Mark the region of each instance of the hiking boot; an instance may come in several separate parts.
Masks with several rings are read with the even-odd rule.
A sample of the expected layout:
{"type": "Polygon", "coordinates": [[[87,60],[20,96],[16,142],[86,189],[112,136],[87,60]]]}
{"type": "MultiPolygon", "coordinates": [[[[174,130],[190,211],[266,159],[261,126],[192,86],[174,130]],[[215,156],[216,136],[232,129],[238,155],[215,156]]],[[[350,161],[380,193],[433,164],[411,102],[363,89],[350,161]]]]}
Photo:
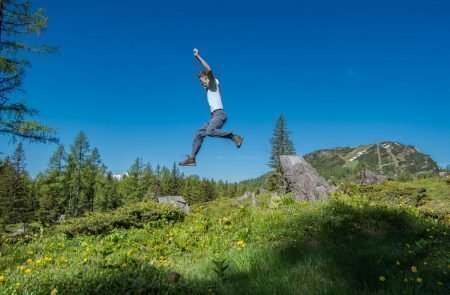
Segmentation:
{"type": "Polygon", "coordinates": [[[187,156],[187,159],[184,161],[179,163],[180,166],[196,166],[195,158],[190,156],[187,156]]]}
{"type": "Polygon", "coordinates": [[[242,143],[244,138],[241,136],[237,135],[233,135],[232,139],[235,143],[238,149],[239,147],[240,149],[240,147],[242,143]]]}

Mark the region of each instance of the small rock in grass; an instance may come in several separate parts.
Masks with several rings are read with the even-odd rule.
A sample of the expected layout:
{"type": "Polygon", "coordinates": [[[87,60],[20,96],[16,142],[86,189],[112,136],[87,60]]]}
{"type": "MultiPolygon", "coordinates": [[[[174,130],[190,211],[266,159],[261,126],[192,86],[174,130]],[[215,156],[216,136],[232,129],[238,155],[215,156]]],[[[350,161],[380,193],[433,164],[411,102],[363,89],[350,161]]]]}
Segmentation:
{"type": "Polygon", "coordinates": [[[176,283],[180,280],[181,276],[179,273],[172,271],[168,274],[168,275],[167,279],[170,284],[172,284],[176,283]]]}

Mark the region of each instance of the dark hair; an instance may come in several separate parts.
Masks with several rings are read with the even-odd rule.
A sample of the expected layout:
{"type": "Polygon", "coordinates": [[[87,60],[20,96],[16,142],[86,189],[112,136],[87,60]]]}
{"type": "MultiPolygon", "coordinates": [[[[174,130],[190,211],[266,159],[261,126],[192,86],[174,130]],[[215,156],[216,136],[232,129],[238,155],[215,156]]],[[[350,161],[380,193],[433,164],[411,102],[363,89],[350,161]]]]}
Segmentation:
{"type": "Polygon", "coordinates": [[[208,75],[206,71],[204,70],[202,70],[198,75],[199,79],[201,76],[207,76],[208,75]]]}

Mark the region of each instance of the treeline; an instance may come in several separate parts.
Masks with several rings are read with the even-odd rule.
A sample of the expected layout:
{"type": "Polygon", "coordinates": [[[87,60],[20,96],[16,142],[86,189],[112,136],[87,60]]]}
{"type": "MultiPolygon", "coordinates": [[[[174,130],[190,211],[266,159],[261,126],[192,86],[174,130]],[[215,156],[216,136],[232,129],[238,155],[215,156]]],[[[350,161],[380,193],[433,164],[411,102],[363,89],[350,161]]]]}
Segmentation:
{"type": "Polygon", "coordinates": [[[23,145],[19,143],[13,154],[0,161],[0,223],[3,227],[7,224],[23,222],[40,221],[45,224],[52,224],[62,217],[78,217],[87,212],[109,210],[127,204],[145,200],[152,200],[159,196],[170,195],[181,195],[189,204],[207,201],[221,197],[235,197],[243,194],[247,188],[245,184],[230,183],[192,176],[187,176],[180,172],[175,163],[171,169],[159,166],[154,167],[149,163],[144,163],[139,157],[133,162],[125,175],[120,179],[116,179],[103,163],[98,148],[91,148],[85,133],[80,132],[67,152],[63,145],[59,145],[49,160],[47,169],[39,174],[32,180],[25,168],[26,159],[23,145]]]}

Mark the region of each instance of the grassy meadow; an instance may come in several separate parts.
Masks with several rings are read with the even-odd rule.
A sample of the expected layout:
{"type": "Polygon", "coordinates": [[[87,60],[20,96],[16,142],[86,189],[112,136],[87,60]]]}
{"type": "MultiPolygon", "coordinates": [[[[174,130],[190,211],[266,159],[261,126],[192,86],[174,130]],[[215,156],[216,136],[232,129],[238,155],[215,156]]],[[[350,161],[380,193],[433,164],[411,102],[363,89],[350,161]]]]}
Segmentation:
{"type": "Polygon", "coordinates": [[[54,227],[37,229],[32,235],[13,238],[5,235],[1,236],[0,271],[0,294],[326,294],[448,294],[450,290],[450,243],[449,232],[450,184],[443,179],[432,178],[406,182],[388,182],[370,187],[342,184],[341,189],[326,202],[308,203],[294,201],[289,194],[273,198],[268,194],[257,195],[257,206],[252,206],[252,200],[220,199],[190,206],[193,213],[186,215],[171,207],[151,202],[145,202],[127,206],[107,213],[94,213],[81,218],[68,220],[54,227]]]}

